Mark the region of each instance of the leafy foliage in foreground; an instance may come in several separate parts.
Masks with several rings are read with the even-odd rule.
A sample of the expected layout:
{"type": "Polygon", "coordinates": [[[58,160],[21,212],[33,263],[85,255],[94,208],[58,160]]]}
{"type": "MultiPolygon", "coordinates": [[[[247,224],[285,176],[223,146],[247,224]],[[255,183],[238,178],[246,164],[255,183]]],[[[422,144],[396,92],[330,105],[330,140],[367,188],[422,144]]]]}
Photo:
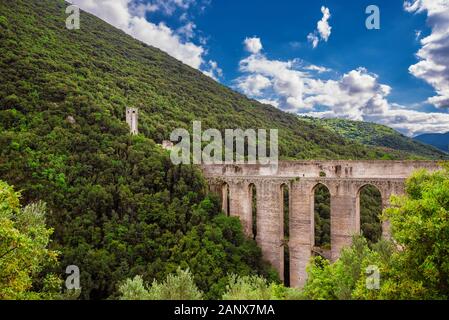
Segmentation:
{"type": "Polygon", "coordinates": [[[137,276],[133,279],[128,279],[119,287],[120,297],[121,300],[202,300],[203,294],[197,287],[190,272],[187,270],[178,269],[176,274],[170,274],[164,282],[160,283],[155,281],[147,289],[141,277],[137,276]]]}
{"type": "Polygon", "coordinates": [[[49,299],[57,297],[61,282],[55,275],[51,274],[39,279],[40,273],[46,266],[57,264],[57,252],[47,249],[53,229],[47,228],[45,223],[46,209],[45,204],[40,202],[23,207],[19,204],[20,194],[14,191],[12,187],[0,180],[0,300],[11,299],[49,299]]]}
{"type": "Polygon", "coordinates": [[[231,275],[229,278],[229,282],[226,288],[226,291],[221,299],[226,300],[277,300],[280,298],[279,294],[282,290],[282,285],[270,283],[265,279],[259,276],[240,277],[236,275],[231,275]]]}
{"type": "MultiPolygon", "coordinates": [[[[161,283],[154,281],[151,286],[146,285],[141,277],[137,276],[133,279],[128,279],[121,284],[119,290],[119,299],[124,300],[200,300],[204,297],[202,293],[196,286],[192,275],[188,270],[184,271],[179,268],[176,273],[168,275],[166,280],[161,283]]],[[[281,284],[271,282],[260,276],[239,276],[231,273],[228,278],[225,292],[221,298],[223,300],[269,300],[292,299],[300,297],[299,291],[292,289],[286,288],[281,284]]]]}
{"type": "Polygon", "coordinates": [[[315,258],[309,268],[309,278],[304,290],[304,296],[310,299],[448,299],[449,293],[449,166],[445,164],[445,169],[433,173],[422,171],[416,173],[406,182],[406,196],[392,198],[392,207],[385,210],[384,219],[390,220],[394,242],[381,241],[370,248],[366,240],[360,237],[354,239],[353,247],[343,250],[340,260],[332,264],[320,258],[315,258]],[[370,266],[375,266],[379,269],[381,277],[379,290],[369,290],[366,284],[368,276],[365,269],[370,266]]]}

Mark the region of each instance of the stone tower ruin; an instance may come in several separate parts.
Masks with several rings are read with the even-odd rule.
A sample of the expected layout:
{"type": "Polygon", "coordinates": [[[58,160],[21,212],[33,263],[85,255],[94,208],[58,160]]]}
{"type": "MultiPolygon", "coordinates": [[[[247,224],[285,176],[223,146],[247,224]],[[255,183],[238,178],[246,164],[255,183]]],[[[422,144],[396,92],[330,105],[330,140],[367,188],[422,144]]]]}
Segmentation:
{"type": "Polygon", "coordinates": [[[130,128],[130,133],[133,135],[137,135],[138,133],[138,108],[126,108],[126,121],[128,124],[130,128]]]}

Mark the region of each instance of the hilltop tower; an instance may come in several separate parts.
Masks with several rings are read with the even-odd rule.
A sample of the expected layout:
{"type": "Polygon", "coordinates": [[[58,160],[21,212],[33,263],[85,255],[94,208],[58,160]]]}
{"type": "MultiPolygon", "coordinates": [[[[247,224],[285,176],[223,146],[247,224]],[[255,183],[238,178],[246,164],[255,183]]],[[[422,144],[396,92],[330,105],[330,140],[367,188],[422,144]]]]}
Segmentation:
{"type": "Polygon", "coordinates": [[[138,108],[126,108],[126,121],[128,124],[130,128],[130,133],[133,135],[137,135],[138,133],[138,108]]]}

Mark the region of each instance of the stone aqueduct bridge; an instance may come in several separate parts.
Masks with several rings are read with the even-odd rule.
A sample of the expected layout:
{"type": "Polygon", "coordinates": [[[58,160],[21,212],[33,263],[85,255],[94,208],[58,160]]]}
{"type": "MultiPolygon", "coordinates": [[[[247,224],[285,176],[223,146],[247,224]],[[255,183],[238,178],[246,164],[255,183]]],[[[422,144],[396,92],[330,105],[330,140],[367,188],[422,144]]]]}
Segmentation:
{"type": "MultiPolygon", "coordinates": [[[[423,168],[433,171],[439,169],[438,163],[431,161],[288,161],[279,163],[277,171],[271,166],[255,165],[209,165],[202,168],[212,191],[218,193],[221,197],[224,211],[240,218],[246,234],[252,237],[252,187],[257,189],[257,235],[256,240],[262,251],[263,255],[278,271],[282,279],[284,275],[284,226],[283,189],[286,185],[289,189],[289,240],[290,286],[301,287],[306,281],[306,266],[311,257],[314,244],[314,192],[317,185],[322,184],[328,188],[331,195],[331,252],[332,260],[337,259],[342,248],[351,244],[352,235],[360,233],[360,215],[359,200],[360,190],[367,185],[373,185],[380,191],[384,207],[388,206],[391,194],[403,194],[405,179],[415,170],[423,168]]],[[[384,238],[389,236],[388,221],[382,225],[384,238]]]]}

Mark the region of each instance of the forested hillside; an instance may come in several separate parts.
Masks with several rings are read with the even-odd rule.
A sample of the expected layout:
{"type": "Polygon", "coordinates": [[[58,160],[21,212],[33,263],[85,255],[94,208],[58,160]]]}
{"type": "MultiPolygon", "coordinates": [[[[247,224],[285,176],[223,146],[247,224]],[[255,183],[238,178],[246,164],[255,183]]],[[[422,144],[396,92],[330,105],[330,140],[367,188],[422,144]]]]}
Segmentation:
{"type": "MultiPolygon", "coordinates": [[[[60,121],[72,115],[82,127],[86,118],[98,124],[116,121],[123,126],[125,106],[140,107],[140,132],[158,142],[168,138],[172,130],[179,127],[190,128],[193,120],[203,120],[203,127],[224,128],[278,128],[280,136],[280,152],[284,157],[306,159],[379,158],[386,153],[379,149],[366,148],[345,140],[335,133],[309,122],[298,120],[296,116],[284,113],[273,107],[260,104],[232,91],[199,72],[172,58],[159,50],[137,41],[99,19],[83,13],[81,17],[81,30],[72,31],[65,28],[65,3],[60,0],[25,0],[14,1],[2,0],[2,49],[1,62],[2,74],[0,90],[2,110],[9,119],[2,124],[5,130],[16,130],[19,126],[36,127],[35,116],[48,114],[60,121]]],[[[391,151],[397,157],[402,156],[391,151]]]]}
{"type": "Polygon", "coordinates": [[[250,100],[177,61],[159,50],[142,44],[93,16],[83,13],[81,17],[81,30],[71,31],[65,28],[65,3],[61,0],[0,0],[0,179],[20,190],[23,205],[41,200],[47,203],[48,213],[47,222],[54,230],[50,249],[60,251],[59,265],[54,265],[52,272],[63,274],[66,266],[77,265],[81,268],[82,298],[106,298],[116,296],[120,281],[141,274],[146,281],[161,280],[179,268],[190,268],[196,283],[209,299],[219,297],[224,293],[228,273],[247,275],[258,273],[272,280],[277,277],[264,263],[254,241],[245,239],[238,221],[220,214],[217,200],[206,193],[207,187],[200,173],[194,167],[176,167],[171,164],[168,154],[155,145],[168,137],[172,129],[179,127],[190,128],[192,120],[203,120],[203,128],[279,128],[281,157],[300,159],[368,159],[410,157],[406,153],[369,147],[350,141],[323,127],[250,100]],[[125,120],[125,110],[127,106],[140,107],[140,136],[130,136],[125,120]]]}
{"type": "Polygon", "coordinates": [[[354,142],[363,144],[364,145],[384,148],[385,152],[392,150],[402,152],[404,157],[407,155],[412,157],[436,159],[449,159],[449,155],[445,154],[430,144],[426,144],[408,137],[389,127],[378,124],[365,122],[340,119],[320,119],[308,118],[302,118],[311,122],[333,131],[341,136],[354,142]]]}

